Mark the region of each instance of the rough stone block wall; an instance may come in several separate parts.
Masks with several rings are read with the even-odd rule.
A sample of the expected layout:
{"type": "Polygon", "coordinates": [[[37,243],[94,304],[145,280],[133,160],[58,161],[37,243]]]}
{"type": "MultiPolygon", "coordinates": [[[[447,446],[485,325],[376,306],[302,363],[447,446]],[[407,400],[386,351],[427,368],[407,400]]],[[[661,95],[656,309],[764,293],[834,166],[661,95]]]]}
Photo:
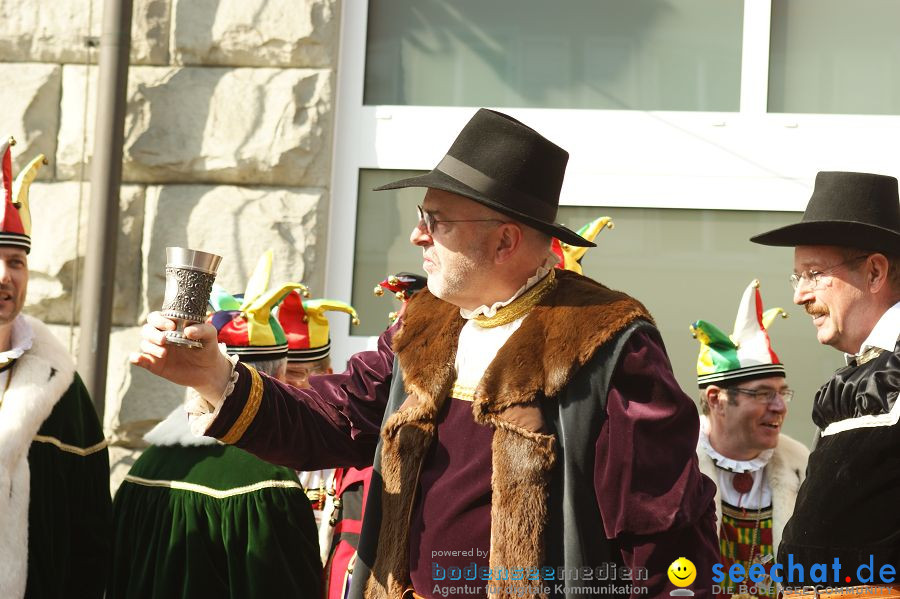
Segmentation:
{"type": "MultiPolygon", "coordinates": [[[[219,253],[224,257],[217,280],[228,290],[241,291],[259,255],[268,248],[275,250],[274,281],[299,280],[321,294],[328,208],[339,0],[134,0],[134,7],[117,258],[114,309],[104,425],[113,444],[114,488],[142,444],[141,435],[181,401],[184,391],[127,364],[127,355],[136,348],[140,325],[147,313],[161,306],[166,245],[180,245],[219,253]]],[[[50,159],[32,188],[33,242],[27,312],[48,322],[63,342],[77,351],[78,296],[89,224],[89,182],[96,105],[98,52],[84,42],[101,34],[103,0],[0,0],[0,106],[4,107],[0,135],[14,135],[14,172],[40,151],[50,159]]]]}

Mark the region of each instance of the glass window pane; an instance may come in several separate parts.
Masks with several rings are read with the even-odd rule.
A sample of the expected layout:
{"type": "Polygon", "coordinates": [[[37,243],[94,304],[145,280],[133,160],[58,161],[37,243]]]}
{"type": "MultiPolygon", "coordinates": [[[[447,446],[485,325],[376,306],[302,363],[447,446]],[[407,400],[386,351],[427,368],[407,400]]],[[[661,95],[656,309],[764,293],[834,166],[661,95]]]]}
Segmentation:
{"type": "Polygon", "coordinates": [[[737,111],[739,104],[743,9],[742,0],[491,0],[369,0],[365,92],[366,105],[480,106],[710,111],[737,111]]]}
{"type": "MultiPolygon", "coordinates": [[[[791,318],[774,322],[770,331],[774,349],[786,366],[789,383],[798,391],[784,431],[807,445],[815,432],[809,416],[814,392],[842,363],[841,353],[818,344],[812,324],[802,309],[794,305],[788,278],[792,270],[793,249],[761,246],[748,242],[750,235],[798,221],[799,213],[746,211],[653,209],[562,206],[558,219],[574,229],[599,216],[612,216],[616,228],[602,231],[597,240],[598,247],[589,250],[582,262],[585,274],[612,288],[624,290],[646,304],[663,336],[678,382],[690,397],[697,399],[696,362],[700,344],[690,336],[689,324],[702,318],[731,333],[741,293],[752,279],[759,278],[765,307],[781,307],[787,310],[791,318]]],[[[388,325],[387,314],[400,306],[396,298],[373,296],[372,288],[389,274],[402,270],[422,273],[421,250],[409,244],[408,236],[416,221],[415,205],[421,203],[425,190],[417,189],[371,192],[375,186],[419,173],[415,171],[389,171],[361,170],[352,300],[363,322],[350,330],[355,335],[378,335],[388,325]]]]}
{"type": "Polygon", "coordinates": [[[419,175],[423,171],[387,170],[360,170],[354,257],[354,267],[351,305],[357,310],[361,324],[350,328],[350,333],[354,335],[379,335],[389,325],[388,314],[400,307],[399,301],[387,294],[381,297],[375,296],[372,290],[389,275],[402,271],[422,273],[422,251],[410,243],[409,238],[412,229],[417,223],[416,206],[422,203],[425,189],[413,188],[375,192],[372,188],[404,178],[419,175]]]}
{"type": "Polygon", "coordinates": [[[900,37],[897,33],[897,25],[900,21],[900,3],[895,0],[860,0],[853,2],[838,0],[773,0],[772,7],[770,70],[768,104],[770,112],[849,114],[900,114],[900,37]]]}

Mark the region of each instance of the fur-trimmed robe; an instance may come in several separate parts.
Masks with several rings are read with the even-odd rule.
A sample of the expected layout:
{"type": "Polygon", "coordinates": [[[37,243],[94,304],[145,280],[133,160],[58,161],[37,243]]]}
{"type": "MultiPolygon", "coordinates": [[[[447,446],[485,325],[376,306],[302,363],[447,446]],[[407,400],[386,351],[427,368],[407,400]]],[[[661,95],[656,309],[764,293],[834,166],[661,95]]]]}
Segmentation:
{"type": "MultiPolygon", "coordinates": [[[[805,478],[809,449],[799,442],[781,433],[777,447],[765,469],[767,480],[772,492],[773,512],[772,517],[773,551],[777,554],[785,525],[792,515],[796,498],[801,484],[805,478]]],[[[717,469],[714,462],[699,445],[697,451],[701,472],[717,483],[715,500],[717,524],[721,524],[722,513],[721,494],[718,489],[718,479],[717,469]]]]}
{"type": "MultiPolygon", "coordinates": [[[[632,564],[639,568],[651,562],[650,583],[656,595],[668,590],[664,570],[686,545],[696,566],[708,572],[717,556],[712,500],[715,486],[698,471],[694,452],[699,428],[695,406],[676,384],[658,332],[640,302],[574,273],[558,271],[556,288],[548,292],[496,354],[475,391],[472,404],[474,422],[492,427],[491,534],[489,566],[517,568],[540,566],[577,568],[629,561],[626,546],[643,551],[632,564]],[[616,379],[615,407],[605,405],[613,377],[620,370],[628,374],[616,379]],[[598,497],[598,476],[602,477],[603,495],[598,497]],[[598,451],[609,444],[609,455],[598,455],[598,451]]],[[[310,389],[294,389],[236,364],[237,382],[205,433],[234,443],[270,461],[305,470],[341,465],[363,466],[375,461],[349,597],[386,597],[398,599],[409,578],[409,517],[417,491],[417,474],[437,428],[436,418],[451,388],[459,333],[464,324],[457,308],[421,291],[409,302],[403,324],[379,337],[377,350],[351,356],[346,372],[312,378],[310,389]]],[[[694,588],[702,597],[709,593],[710,583],[697,581],[694,588]]]]}
{"type": "Polygon", "coordinates": [[[24,596],[28,587],[28,597],[61,597],[78,591],[80,597],[101,597],[104,589],[111,507],[109,488],[108,456],[99,422],[86,390],[77,375],[71,356],[42,322],[22,314],[33,331],[33,346],[16,361],[0,407],[0,597],[11,599],[24,596]]]}
{"type": "MultiPolygon", "coordinates": [[[[640,302],[586,278],[560,271],[557,286],[526,318],[489,365],[474,393],[473,414],[477,423],[494,428],[492,444],[492,479],[490,568],[536,568],[546,565],[544,540],[551,478],[560,448],[558,439],[547,430],[542,404],[555,402],[575,375],[607,342],[637,319],[652,320],[640,302]]],[[[409,302],[403,327],[393,342],[408,399],[386,422],[382,431],[381,473],[383,481],[381,496],[382,515],[377,555],[365,592],[367,598],[399,598],[409,582],[409,515],[413,508],[421,466],[435,435],[436,419],[455,380],[454,362],[459,334],[466,321],[460,317],[458,308],[422,291],[409,302]]],[[[595,439],[566,439],[568,443],[585,443],[592,453],[595,439]]],[[[589,401],[594,395],[577,399],[589,401]]]]}

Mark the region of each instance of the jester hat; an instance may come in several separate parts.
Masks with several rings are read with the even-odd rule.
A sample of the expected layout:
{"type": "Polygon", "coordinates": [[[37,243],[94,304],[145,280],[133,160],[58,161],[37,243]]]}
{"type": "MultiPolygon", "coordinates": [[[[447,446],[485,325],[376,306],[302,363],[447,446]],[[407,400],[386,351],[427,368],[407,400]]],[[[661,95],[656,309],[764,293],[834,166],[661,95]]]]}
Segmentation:
{"type": "Polygon", "coordinates": [[[354,324],[359,324],[357,313],[353,307],[341,301],[326,299],[302,299],[296,291],[292,291],[285,298],[278,310],[278,319],[287,336],[289,362],[314,362],[329,356],[331,347],[329,331],[329,322],[325,314],[328,311],[341,311],[350,315],[354,324]]]}
{"type": "Polygon", "coordinates": [[[781,308],[773,308],[764,312],[759,289],[759,280],[753,280],[743,293],[736,318],[733,333],[730,337],[710,323],[702,320],[695,321],[690,327],[692,334],[702,344],[697,363],[698,384],[701,389],[713,384],[722,386],[735,384],[754,379],[776,376],[785,377],[785,368],[771,347],[767,330],[772,321],[779,315],[786,319],[787,315],[781,308]]]}
{"type": "MultiPolygon", "coordinates": [[[[404,304],[411,298],[413,294],[422,289],[427,285],[427,278],[417,274],[406,272],[401,272],[390,276],[374,288],[374,295],[380,296],[384,295],[385,290],[392,292],[396,298],[404,304]]],[[[397,311],[389,313],[389,319],[391,323],[395,322],[401,312],[397,311]]]]}
{"type": "Polygon", "coordinates": [[[23,247],[27,254],[31,248],[31,224],[30,211],[28,199],[29,189],[41,166],[47,163],[46,159],[42,153],[32,160],[19,174],[13,181],[12,174],[12,166],[11,147],[17,142],[11,137],[0,143],[0,197],[3,207],[0,213],[0,245],[23,247]]]}
{"type": "MultiPolygon", "coordinates": [[[[584,255],[589,248],[582,246],[574,246],[553,237],[551,249],[559,258],[558,268],[573,271],[579,274],[583,274],[581,266],[581,261],[584,255]]],[[[614,224],[610,217],[600,217],[582,226],[577,232],[581,236],[592,243],[599,233],[605,228],[614,229],[614,224]]]]}
{"type": "Polygon", "coordinates": [[[215,286],[211,295],[210,303],[215,311],[207,320],[217,329],[219,342],[226,344],[228,353],[238,354],[243,362],[254,362],[279,359],[287,356],[288,348],[287,338],[283,329],[272,313],[273,308],[289,293],[297,289],[306,290],[305,286],[295,283],[286,283],[271,289],[267,289],[272,265],[272,253],[269,249],[259,260],[242,297],[229,294],[220,287],[215,286]]]}

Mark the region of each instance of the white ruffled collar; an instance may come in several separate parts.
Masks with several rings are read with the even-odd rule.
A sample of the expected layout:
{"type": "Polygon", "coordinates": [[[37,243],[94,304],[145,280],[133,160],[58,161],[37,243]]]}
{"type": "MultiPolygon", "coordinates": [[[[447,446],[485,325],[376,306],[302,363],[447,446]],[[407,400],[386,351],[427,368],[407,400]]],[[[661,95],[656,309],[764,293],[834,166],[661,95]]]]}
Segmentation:
{"type": "Polygon", "coordinates": [[[761,470],[768,464],[774,453],[774,448],[762,451],[759,455],[751,460],[738,460],[726,457],[714,449],[709,440],[709,421],[707,416],[700,416],[701,423],[699,441],[700,446],[719,468],[736,473],[753,472],[761,470]]]}
{"type": "Polygon", "coordinates": [[[20,357],[27,351],[32,348],[34,335],[32,328],[23,316],[20,313],[14,320],[12,324],[10,343],[11,346],[9,350],[0,353],[0,366],[5,364],[20,357]]]}
{"type": "Polygon", "coordinates": [[[511,303],[526,291],[544,278],[559,262],[559,257],[555,254],[548,251],[548,255],[544,262],[536,271],[534,275],[527,280],[525,284],[508,299],[504,301],[495,303],[490,306],[482,305],[470,311],[460,307],[460,313],[463,318],[468,320],[482,315],[488,318],[494,317],[499,309],[511,303]]]}

